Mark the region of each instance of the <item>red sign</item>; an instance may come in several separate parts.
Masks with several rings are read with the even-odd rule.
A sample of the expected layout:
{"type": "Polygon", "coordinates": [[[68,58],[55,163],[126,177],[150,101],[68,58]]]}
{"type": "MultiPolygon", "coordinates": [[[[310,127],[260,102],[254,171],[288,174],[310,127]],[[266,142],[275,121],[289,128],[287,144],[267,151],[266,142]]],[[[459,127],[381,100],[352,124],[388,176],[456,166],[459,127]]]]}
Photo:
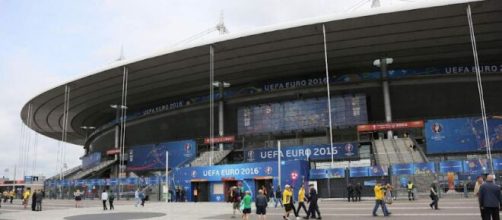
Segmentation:
{"type": "Polygon", "coordinates": [[[368,132],[372,131],[389,130],[399,129],[416,128],[423,128],[424,126],[424,121],[418,121],[403,122],[387,123],[378,124],[358,125],[357,127],[357,131],[360,132],[368,132]]]}
{"type": "Polygon", "coordinates": [[[235,136],[224,136],[222,137],[215,137],[211,139],[212,138],[205,138],[204,140],[204,144],[217,143],[231,143],[235,142],[235,136]]]}
{"type": "Polygon", "coordinates": [[[120,154],[120,149],[110,149],[112,150],[107,150],[106,153],[107,155],[111,155],[120,154]]]}

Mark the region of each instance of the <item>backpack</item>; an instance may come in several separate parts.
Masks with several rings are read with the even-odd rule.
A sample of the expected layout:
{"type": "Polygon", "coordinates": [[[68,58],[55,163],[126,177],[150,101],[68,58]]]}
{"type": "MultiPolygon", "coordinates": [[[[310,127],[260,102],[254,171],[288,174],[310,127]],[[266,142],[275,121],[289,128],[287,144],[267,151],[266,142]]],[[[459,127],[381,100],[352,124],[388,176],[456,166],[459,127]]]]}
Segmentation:
{"type": "Polygon", "coordinates": [[[114,200],[115,199],[114,194],[110,194],[109,196],[109,200],[114,200]]]}

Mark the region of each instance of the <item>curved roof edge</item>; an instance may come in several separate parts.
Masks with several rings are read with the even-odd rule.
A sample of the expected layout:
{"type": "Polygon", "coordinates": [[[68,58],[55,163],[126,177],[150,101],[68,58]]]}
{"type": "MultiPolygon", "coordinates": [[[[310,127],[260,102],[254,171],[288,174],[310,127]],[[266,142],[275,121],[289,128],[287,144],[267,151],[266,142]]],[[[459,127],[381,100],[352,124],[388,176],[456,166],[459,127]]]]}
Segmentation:
{"type": "Polygon", "coordinates": [[[440,1],[428,2],[419,2],[386,7],[376,8],[355,12],[338,14],[322,16],[278,24],[261,27],[256,28],[252,30],[228,34],[194,43],[171,48],[163,49],[153,53],[128,60],[127,59],[104,65],[65,82],[56,85],[48,86],[49,88],[41,91],[28,101],[23,106],[27,105],[37,97],[48,91],[55,89],[59,87],[84,78],[112,69],[153,58],[174,52],[181,51],[197,47],[240,38],[244,37],[281,30],[297,27],[322,23],[339,20],[362,17],[373,15],[389,13],[400,11],[405,11],[442,6],[475,2],[481,2],[486,0],[438,0],[440,1]]]}

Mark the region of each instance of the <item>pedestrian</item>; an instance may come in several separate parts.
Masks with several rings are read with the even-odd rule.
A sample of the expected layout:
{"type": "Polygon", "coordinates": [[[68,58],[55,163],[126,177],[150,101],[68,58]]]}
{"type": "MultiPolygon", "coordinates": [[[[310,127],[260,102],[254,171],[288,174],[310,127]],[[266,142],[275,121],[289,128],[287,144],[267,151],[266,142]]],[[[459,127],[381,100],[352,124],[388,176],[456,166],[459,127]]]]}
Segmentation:
{"type": "Polygon", "coordinates": [[[407,188],[408,193],[408,197],[409,201],[414,200],[415,200],[414,190],[415,188],[414,184],[410,181],[408,181],[407,188]]]}
{"type": "Polygon", "coordinates": [[[32,194],[32,198],[31,196],[32,200],[31,207],[32,211],[36,211],[36,200],[37,194],[35,189],[32,194]]]}
{"type": "Polygon", "coordinates": [[[101,198],[101,199],[103,203],[103,210],[107,210],[107,203],[106,205],[108,198],[108,194],[105,189],[102,191],[101,198]]]}
{"type": "Polygon", "coordinates": [[[484,181],[482,176],[478,176],[475,184],[474,190],[474,194],[478,199],[478,204],[480,208],[481,217],[483,218],[482,211],[481,207],[479,203],[479,191],[480,187],[484,182],[484,181]]]}
{"type": "Polygon", "coordinates": [[[3,203],[7,203],[7,201],[9,198],[9,191],[8,190],[4,190],[2,194],[3,198],[3,203]]]}
{"type": "Polygon", "coordinates": [[[266,187],[264,186],[266,185],[262,185],[261,190],[263,191],[263,195],[267,198],[267,203],[268,201],[268,191],[266,187]]]}
{"type": "Polygon", "coordinates": [[[482,219],[485,220],[499,220],[500,218],[499,214],[500,208],[502,204],[502,197],[500,187],[494,183],[495,176],[491,174],[487,176],[486,182],[480,186],[479,193],[479,202],[481,211],[482,219]]]}
{"type": "Polygon", "coordinates": [[[108,197],[108,199],[110,210],[114,210],[114,206],[113,204],[115,197],[115,196],[112,190],[110,190],[108,197]]]}
{"type": "Polygon", "coordinates": [[[197,202],[198,200],[198,191],[199,193],[198,187],[195,187],[193,191],[194,202],[197,202]]]}
{"type": "Polygon", "coordinates": [[[235,218],[236,211],[240,213],[241,212],[240,208],[240,204],[242,196],[242,192],[240,188],[236,186],[233,186],[231,190],[231,198],[233,210],[233,216],[231,217],[235,218]]]}
{"type": "Polygon", "coordinates": [[[181,191],[179,186],[177,186],[175,192],[175,200],[176,202],[180,202],[180,191],[181,191]]]}
{"type": "Polygon", "coordinates": [[[258,217],[258,220],[265,220],[266,218],[266,210],[268,203],[268,199],[263,190],[262,189],[258,191],[258,194],[255,199],[256,213],[258,217]]]}
{"type": "Polygon", "coordinates": [[[244,220],[248,220],[251,212],[251,207],[252,199],[250,193],[250,191],[246,191],[242,203],[243,201],[243,205],[242,218],[244,220]]]}
{"type": "Polygon", "coordinates": [[[23,193],[23,203],[22,203],[24,207],[24,209],[26,209],[28,205],[28,201],[31,195],[30,188],[27,188],[23,193]]]}
{"type": "Polygon", "coordinates": [[[13,200],[16,195],[15,191],[13,188],[10,192],[9,197],[10,195],[10,204],[14,203],[13,202],[13,200]]]}
{"type": "Polygon", "coordinates": [[[295,203],[294,196],[294,190],[293,186],[289,186],[291,187],[288,189],[291,193],[290,202],[293,213],[294,214],[297,219],[298,217],[298,215],[297,210],[294,204],[295,203]]]}
{"type": "Polygon", "coordinates": [[[136,207],[140,204],[141,200],[140,197],[140,193],[139,188],[137,188],[134,195],[135,195],[135,207],[136,207]]]}
{"type": "Polygon", "coordinates": [[[384,195],[385,187],[382,186],[381,183],[377,182],[374,188],[375,200],[375,205],[372,214],[374,216],[378,216],[377,213],[379,207],[381,207],[384,216],[388,216],[391,214],[388,210],[385,204],[384,199],[384,195]]]}
{"type": "MultiPolygon", "coordinates": [[[[351,183],[349,182],[346,189],[347,189],[347,196],[348,202],[350,202],[352,197],[353,197],[354,189],[351,183]]],[[[353,199],[352,201],[354,201],[353,199]]]]}
{"type": "Polygon", "coordinates": [[[40,189],[35,193],[33,194],[36,195],[36,204],[35,211],[42,211],[42,206],[43,194],[41,190],[40,189]]]}
{"type": "Polygon", "coordinates": [[[430,191],[430,197],[432,201],[429,205],[431,208],[432,209],[438,210],[438,199],[439,201],[438,192],[438,188],[436,184],[436,181],[435,181],[431,184],[430,191]]]}
{"type": "Polygon", "coordinates": [[[391,184],[389,183],[387,183],[385,187],[386,188],[385,193],[385,203],[391,205],[393,201],[392,196],[393,192],[393,188],[391,184]]]}
{"type": "Polygon", "coordinates": [[[147,196],[146,189],[144,189],[140,192],[141,206],[144,207],[145,202],[147,198],[147,196]]]}
{"type": "Polygon", "coordinates": [[[305,190],[303,185],[302,185],[299,190],[298,193],[298,209],[297,207],[295,216],[299,217],[299,213],[300,211],[302,207],[305,212],[307,216],[308,214],[308,212],[304,203],[305,201],[305,190]]]}
{"type": "Polygon", "coordinates": [[[309,219],[310,217],[315,218],[317,213],[317,219],[321,219],[321,216],[318,205],[318,197],[316,189],[312,186],[314,185],[309,185],[310,189],[309,190],[309,194],[307,198],[309,203],[309,207],[307,212],[307,216],[303,218],[305,219],[309,219]]]}
{"type": "Polygon", "coordinates": [[[80,206],[80,204],[82,199],[81,195],[82,197],[82,194],[78,188],[74,193],[75,207],[75,208],[79,208],[80,206]]]}
{"type": "Polygon", "coordinates": [[[289,219],[290,212],[292,211],[291,197],[293,196],[293,193],[291,192],[290,187],[289,185],[285,185],[285,187],[282,198],[282,203],[285,209],[285,214],[283,215],[283,219],[289,219]]]}
{"type": "Polygon", "coordinates": [[[361,199],[361,193],[363,190],[363,186],[362,188],[361,183],[357,183],[355,187],[354,188],[354,193],[356,197],[356,201],[359,201],[360,203],[361,199]]]}
{"type": "Polygon", "coordinates": [[[280,186],[277,186],[277,188],[275,192],[275,200],[274,198],[275,204],[275,208],[277,208],[277,204],[280,203],[281,207],[285,207],[283,206],[282,197],[282,192],[280,186]]]}

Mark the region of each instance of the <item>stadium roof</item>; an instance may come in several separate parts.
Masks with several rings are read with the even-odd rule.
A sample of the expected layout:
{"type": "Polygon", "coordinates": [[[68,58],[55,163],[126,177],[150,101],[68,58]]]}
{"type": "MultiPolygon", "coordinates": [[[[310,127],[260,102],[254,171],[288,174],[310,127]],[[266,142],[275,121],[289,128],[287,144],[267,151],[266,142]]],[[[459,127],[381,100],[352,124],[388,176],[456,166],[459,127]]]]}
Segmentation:
{"type": "Polygon", "coordinates": [[[132,108],[157,100],[209,91],[209,44],[215,48],[215,80],[222,80],[237,85],[265,79],[324,72],[324,55],[322,25],[326,26],[328,57],[330,73],[345,72],[352,72],[369,69],[373,60],[382,57],[393,57],[395,67],[429,66],[445,64],[473,64],[473,59],[466,12],[467,5],[471,3],[478,50],[481,63],[499,63],[502,59],[502,2],[497,0],[477,1],[456,0],[430,4],[408,4],[398,10],[394,8],[379,8],[364,12],[323,17],[282,25],[268,27],[246,33],[225,35],[216,40],[165,51],[132,61],[126,60],[118,62],[78,79],[68,82],[39,94],[28,102],[21,111],[21,117],[26,125],[28,105],[33,104],[33,122],[32,129],[46,136],[57,139],[61,137],[65,85],[70,85],[71,91],[68,142],[82,144],[86,135],[80,126],[100,126],[114,118],[115,113],[109,104],[119,104],[121,99],[123,65],[129,69],[128,94],[128,106],[132,108]]]}

